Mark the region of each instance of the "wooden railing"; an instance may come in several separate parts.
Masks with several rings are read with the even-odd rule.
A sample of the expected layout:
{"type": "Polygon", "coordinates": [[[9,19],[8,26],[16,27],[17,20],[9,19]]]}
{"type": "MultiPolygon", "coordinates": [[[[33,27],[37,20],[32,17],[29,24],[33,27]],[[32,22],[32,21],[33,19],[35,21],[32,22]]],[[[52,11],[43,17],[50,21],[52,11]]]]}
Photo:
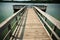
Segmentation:
{"type": "MultiPolygon", "coordinates": [[[[56,40],[60,40],[60,38],[56,32],[55,31],[56,29],[60,30],[60,21],[58,21],[58,20],[47,13],[42,11],[42,10],[37,7],[33,6],[35,7],[33,7],[39,17],[42,21],[44,25],[48,25],[47,26],[51,32],[50,36],[51,35],[52,38],[53,34],[56,38],[56,40]],[[48,20],[53,24],[52,28],[53,27],[52,29],[51,27],[46,20],[48,20]]],[[[59,32],[60,32],[60,31],[59,30],[59,32]]]]}
{"type": "Polygon", "coordinates": [[[20,19],[24,13],[24,12],[26,8],[25,6],[23,7],[18,11],[8,18],[0,24],[0,37],[2,35],[3,31],[7,28],[8,28],[8,32],[3,39],[4,40],[6,40],[6,38],[8,35],[10,39],[10,36],[11,38],[12,32],[13,27],[10,27],[13,25],[11,24],[12,20],[16,19],[15,20],[14,24],[17,26],[20,19]],[[19,15],[19,20],[18,18],[19,15]]]}

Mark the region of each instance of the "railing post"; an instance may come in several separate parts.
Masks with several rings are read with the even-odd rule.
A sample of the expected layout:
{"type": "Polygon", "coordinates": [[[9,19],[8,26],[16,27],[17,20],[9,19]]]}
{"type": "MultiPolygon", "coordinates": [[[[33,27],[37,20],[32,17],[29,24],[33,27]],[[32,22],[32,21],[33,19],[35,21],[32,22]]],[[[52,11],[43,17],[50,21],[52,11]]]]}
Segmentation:
{"type": "Polygon", "coordinates": [[[44,18],[45,22],[47,19],[45,16],[44,18]]]}
{"type": "MultiPolygon", "coordinates": [[[[53,26],[52,30],[53,28],[54,32],[56,30],[56,26],[53,26]]],[[[53,34],[54,33],[51,33],[51,38],[53,34]]]]}
{"type": "Polygon", "coordinates": [[[17,20],[16,26],[19,26],[19,18],[18,17],[20,16],[16,16],[16,22],[17,20]]]}
{"type": "Polygon", "coordinates": [[[12,34],[11,25],[10,23],[8,26],[8,31],[11,30],[9,34],[9,36],[10,38],[12,34]]]}
{"type": "Polygon", "coordinates": [[[19,21],[21,19],[21,15],[19,13],[19,21]]]}
{"type": "Polygon", "coordinates": [[[51,32],[50,36],[54,39],[52,40],[56,39],[54,40],[60,40],[60,38],[56,32],[54,32],[58,29],[59,31],[60,27],[60,21],[59,21],[50,15],[45,12],[44,12],[37,7],[34,8],[37,9],[39,12],[40,13],[42,14],[40,16],[44,25],[45,27],[45,25],[49,28],[48,32],[51,31],[51,32]],[[53,28],[51,28],[51,27],[47,21],[49,21],[53,24],[53,28]],[[55,37],[54,38],[54,36],[55,36],[55,37]]]}
{"type": "MultiPolygon", "coordinates": [[[[17,23],[16,21],[16,27],[18,24],[18,19],[16,15],[16,19],[17,23]]],[[[16,29],[16,31],[17,31],[17,30],[16,29]]]]}
{"type": "Polygon", "coordinates": [[[16,15],[16,22],[17,20],[16,25],[18,24],[18,19],[16,15]]]}
{"type": "MultiPolygon", "coordinates": [[[[44,19],[46,22],[46,17],[44,15],[44,19]]],[[[45,22],[44,25],[45,26],[46,26],[45,22]]]]}

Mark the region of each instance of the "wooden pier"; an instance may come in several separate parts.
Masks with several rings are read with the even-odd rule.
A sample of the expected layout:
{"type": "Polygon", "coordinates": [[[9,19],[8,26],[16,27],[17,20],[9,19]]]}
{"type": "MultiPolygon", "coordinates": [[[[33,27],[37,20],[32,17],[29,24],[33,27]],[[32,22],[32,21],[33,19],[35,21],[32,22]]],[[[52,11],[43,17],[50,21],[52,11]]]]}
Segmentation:
{"type": "MultiPolygon", "coordinates": [[[[23,39],[15,39],[18,40],[51,40],[51,39],[45,29],[43,24],[42,23],[39,19],[34,10],[32,9],[34,8],[27,8],[26,13],[27,13],[27,17],[25,27],[23,35],[23,39]]],[[[18,34],[18,38],[20,38],[20,34],[18,34]]]]}
{"type": "Polygon", "coordinates": [[[0,36],[7,27],[8,29],[8,33],[4,36],[3,40],[7,40],[6,39],[9,35],[9,40],[54,40],[52,38],[53,34],[56,38],[56,40],[60,40],[60,37],[56,34],[55,29],[56,31],[56,28],[60,30],[60,21],[59,21],[50,15],[43,11],[37,7],[36,6],[30,7],[24,7],[26,6],[23,7],[18,11],[12,15],[12,16],[8,18],[0,24],[0,36]],[[12,23],[11,19],[12,21],[15,17],[15,21],[16,20],[14,24],[16,25],[16,27],[14,31],[12,33],[12,31],[15,26],[13,28],[11,25],[11,21],[12,23]],[[54,24],[53,26],[55,27],[51,28],[51,26],[47,23],[45,19],[46,19],[46,18],[54,24]],[[45,27],[46,24],[47,26],[51,32],[51,33],[50,35],[45,27]],[[39,17],[40,17],[40,18],[39,19],[39,17]],[[52,19],[52,20],[51,21],[51,19],[52,19]],[[43,22],[42,23],[42,21],[43,21],[43,22]]]}
{"type": "Polygon", "coordinates": [[[32,8],[29,8],[27,9],[28,11],[26,23],[25,29],[24,33],[23,40],[51,40],[43,26],[41,22],[35,12],[32,8]]]}

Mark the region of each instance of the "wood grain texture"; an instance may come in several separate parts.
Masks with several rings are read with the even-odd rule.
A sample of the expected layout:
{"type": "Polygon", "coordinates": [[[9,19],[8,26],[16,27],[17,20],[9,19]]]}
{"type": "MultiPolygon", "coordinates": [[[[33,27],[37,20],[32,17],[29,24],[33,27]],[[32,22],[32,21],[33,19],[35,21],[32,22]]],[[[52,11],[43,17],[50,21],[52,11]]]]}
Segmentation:
{"type": "Polygon", "coordinates": [[[28,12],[27,17],[25,29],[24,33],[23,40],[52,40],[50,38],[43,27],[43,26],[40,21],[38,17],[32,8],[28,8],[28,12]]]}

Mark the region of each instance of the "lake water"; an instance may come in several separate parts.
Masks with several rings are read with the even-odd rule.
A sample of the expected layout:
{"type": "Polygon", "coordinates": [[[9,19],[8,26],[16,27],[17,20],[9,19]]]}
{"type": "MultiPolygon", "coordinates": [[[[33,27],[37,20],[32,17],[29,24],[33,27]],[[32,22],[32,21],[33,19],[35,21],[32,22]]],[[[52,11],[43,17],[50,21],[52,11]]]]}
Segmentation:
{"type": "MultiPolygon", "coordinates": [[[[13,5],[18,4],[20,5],[20,3],[0,3],[0,23],[9,17],[13,14],[14,10],[13,10],[13,5]]],[[[60,20],[60,4],[44,4],[44,5],[47,5],[47,10],[45,11],[57,19],[60,20]]],[[[40,4],[41,5],[41,4],[40,4]]],[[[43,4],[42,4],[43,5],[43,4]]]]}
{"type": "Polygon", "coordinates": [[[60,21],[60,4],[49,4],[51,5],[47,5],[47,11],[45,11],[60,21]]]}
{"type": "MultiPolygon", "coordinates": [[[[2,22],[12,15],[13,15],[14,10],[13,9],[13,5],[17,4],[15,5],[21,5],[21,3],[0,3],[0,24],[2,22]]],[[[42,3],[38,5],[46,5],[47,7],[47,8],[46,12],[54,17],[60,21],[60,4],[46,4],[42,3]]],[[[57,33],[60,37],[60,31],[57,31],[57,33]]],[[[2,40],[4,36],[2,35],[0,39],[2,40]]],[[[23,5],[28,5],[24,3],[23,5]]],[[[8,32],[6,31],[5,31],[3,32],[8,32]]],[[[48,28],[47,29],[49,32],[48,28]]],[[[31,3],[30,5],[32,5],[31,3]]],[[[49,21],[49,23],[50,23],[50,22],[49,21]]],[[[5,34],[4,33],[4,35],[5,35],[5,34]]]]}

